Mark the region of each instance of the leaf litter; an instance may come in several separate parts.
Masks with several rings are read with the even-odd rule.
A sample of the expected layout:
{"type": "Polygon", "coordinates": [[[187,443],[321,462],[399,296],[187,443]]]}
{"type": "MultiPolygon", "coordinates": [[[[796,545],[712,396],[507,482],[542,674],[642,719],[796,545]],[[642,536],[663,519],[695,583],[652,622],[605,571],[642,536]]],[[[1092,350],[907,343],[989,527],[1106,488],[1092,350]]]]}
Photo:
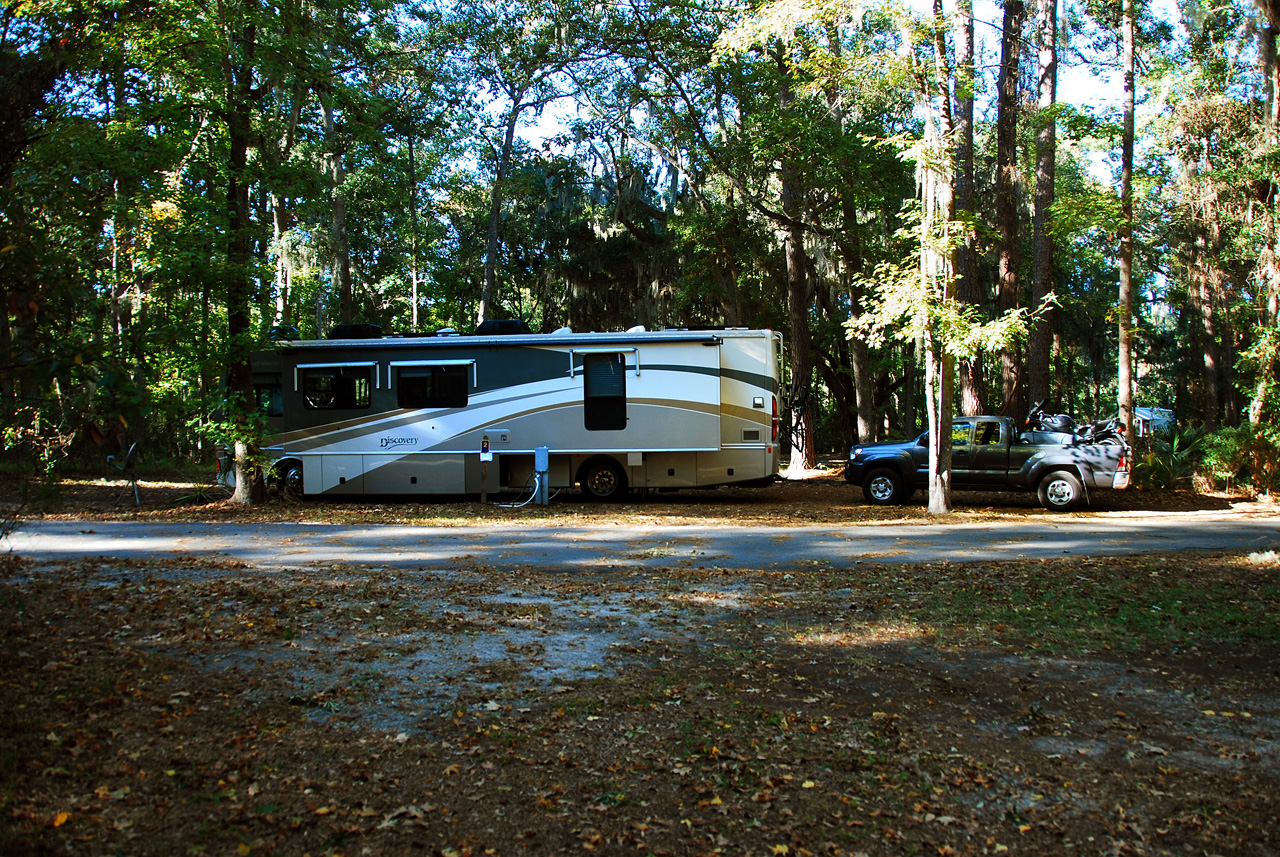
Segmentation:
{"type": "Polygon", "coordinates": [[[156,562],[100,561],[39,565],[9,556],[0,572],[0,615],[6,664],[0,701],[0,853],[153,854],[903,854],[1280,854],[1280,629],[1280,571],[1274,555],[1241,553],[901,567],[870,562],[852,571],[815,566],[732,572],[680,562],[659,569],[617,556],[595,571],[564,575],[511,564],[492,568],[463,560],[446,571],[323,563],[267,572],[239,563],[190,557],[156,562]]]}

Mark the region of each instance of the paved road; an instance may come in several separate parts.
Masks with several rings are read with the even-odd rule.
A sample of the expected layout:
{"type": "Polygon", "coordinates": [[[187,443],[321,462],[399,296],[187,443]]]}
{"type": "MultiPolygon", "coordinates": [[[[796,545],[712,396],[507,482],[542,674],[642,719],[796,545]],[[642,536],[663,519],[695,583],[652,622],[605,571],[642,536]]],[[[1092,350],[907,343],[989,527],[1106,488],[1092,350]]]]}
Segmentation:
{"type": "Polygon", "coordinates": [[[1058,557],[1064,555],[1115,555],[1193,550],[1244,549],[1262,551],[1280,549],[1280,517],[1211,513],[1163,513],[975,524],[754,527],[699,526],[582,528],[542,524],[451,527],[364,526],[285,523],[267,524],[32,521],[0,542],[0,548],[34,559],[50,561],[110,557],[160,558],[182,556],[205,556],[238,559],[267,569],[340,562],[429,569],[474,566],[524,566],[561,571],[629,566],[699,566],[729,568],[851,567],[861,562],[912,563],[1058,557]]]}

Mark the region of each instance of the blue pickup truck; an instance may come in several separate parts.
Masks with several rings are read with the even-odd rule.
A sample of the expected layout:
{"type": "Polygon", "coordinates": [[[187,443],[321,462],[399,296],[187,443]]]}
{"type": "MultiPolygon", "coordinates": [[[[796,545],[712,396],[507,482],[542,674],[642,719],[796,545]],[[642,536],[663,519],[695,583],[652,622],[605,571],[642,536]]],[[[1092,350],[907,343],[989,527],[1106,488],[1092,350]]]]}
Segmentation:
{"type": "MultiPolygon", "coordinates": [[[[1131,451],[1123,440],[1112,438],[1099,442],[1082,442],[1068,433],[1051,431],[1024,431],[1025,424],[1002,416],[957,417],[952,424],[952,487],[957,490],[998,491],[1035,491],[1044,507],[1052,511],[1071,511],[1088,504],[1092,493],[1101,490],[1121,490],[1129,487],[1131,451]]],[[[879,505],[902,504],[928,485],[928,431],[912,440],[863,444],[852,446],[844,475],[847,482],[861,487],[867,502],[879,505]]]]}

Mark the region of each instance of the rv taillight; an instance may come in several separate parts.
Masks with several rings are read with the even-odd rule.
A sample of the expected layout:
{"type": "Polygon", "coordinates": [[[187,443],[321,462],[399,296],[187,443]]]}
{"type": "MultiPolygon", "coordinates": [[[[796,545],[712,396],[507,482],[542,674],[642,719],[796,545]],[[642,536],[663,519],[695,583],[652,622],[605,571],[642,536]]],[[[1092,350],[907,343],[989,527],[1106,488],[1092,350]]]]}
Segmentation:
{"type": "Polygon", "coordinates": [[[772,441],[776,442],[778,437],[779,427],[779,417],[776,396],[772,398],[772,421],[771,425],[772,433],[772,441]]]}

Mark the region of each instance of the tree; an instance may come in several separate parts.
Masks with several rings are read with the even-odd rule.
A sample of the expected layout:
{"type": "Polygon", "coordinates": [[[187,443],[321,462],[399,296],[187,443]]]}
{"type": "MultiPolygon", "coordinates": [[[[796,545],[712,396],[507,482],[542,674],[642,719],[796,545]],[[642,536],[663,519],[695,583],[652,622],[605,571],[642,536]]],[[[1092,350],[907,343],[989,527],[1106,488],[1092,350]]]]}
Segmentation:
{"type": "MultiPolygon", "coordinates": [[[[1031,304],[1039,307],[1053,292],[1053,238],[1051,226],[1051,212],[1054,201],[1057,152],[1056,137],[1057,39],[1058,0],[1040,0],[1036,32],[1039,57],[1038,88],[1038,109],[1035,115],[1036,140],[1035,144],[1036,160],[1033,226],[1033,250],[1031,304]]],[[[1047,310],[1033,325],[1029,334],[1026,351],[1027,398],[1033,403],[1047,400],[1051,397],[1050,377],[1052,334],[1052,314],[1047,310]]]]}
{"type": "MultiPolygon", "coordinates": [[[[848,120],[849,109],[875,100],[882,84],[869,85],[870,98],[861,98],[855,87],[832,82],[836,77],[818,72],[809,57],[833,58],[843,67],[867,60],[859,28],[838,29],[830,9],[809,17],[792,2],[769,4],[720,37],[714,69],[731,69],[724,77],[740,86],[758,80],[769,86],[733,92],[740,121],[726,123],[724,110],[712,115],[718,123],[711,127],[691,109],[687,120],[715,169],[727,178],[743,199],[781,235],[782,276],[786,279],[791,383],[792,467],[801,470],[815,463],[818,396],[814,382],[814,330],[836,330],[842,318],[829,327],[815,322],[828,307],[847,313],[862,300],[849,273],[866,265],[866,243],[855,234],[834,238],[842,229],[873,231],[857,215],[858,186],[866,168],[858,159],[873,148],[851,143],[868,130],[848,120]],[[829,281],[845,283],[839,300],[820,299],[826,277],[816,277],[811,248],[825,250],[833,246],[843,268],[829,281]],[[845,57],[840,50],[843,38],[854,51],[845,57]],[[712,136],[727,137],[728,145],[713,143],[712,136]],[[834,215],[841,221],[834,228],[829,221],[834,215]]],[[[858,410],[859,436],[873,436],[870,358],[863,343],[847,344],[828,344],[848,351],[828,360],[822,369],[835,377],[828,388],[838,396],[836,407],[858,410]],[[841,380],[848,372],[854,375],[852,386],[841,380]]],[[[877,196],[898,172],[896,168],[870,183],[870,197],[877,196]]]]}
{"type": "MultiPolygon", "coordinates": [[[[1021,302],[1019,220],[1017,130],[1019,112],[1019,85],[1025,3],[1021,0],[1004,0],[1000,72],[997,86],[996,221],[998,236],[998,273],[997,306],[1000,313],[1006,314],[1017,309],[1021,302]]],[[[1002,396],[999,412],[1010,417],[1025,413],[1020,386],[1021,367],[1018,353],[1012,343],[1001,353],[1002,373],[1002,396]]]]}
{"type": "Polygon", "coordinates": [[[1131,429],[1134,425],[1133,338],[1134,334],[1133,229],[1133,173],[1135,106],[1135,29],[1134,0],[1122,0],[1121,22],[1122,52],[1122,70],[1124,85],[1121,182],[1120,192],[1121,212],[1118,240],[1119,275],[1118,324],[1118,399],[1119,417],[1122,424],[1131,429]]]}
{"type": "MultiPolygon", "coordinates": [[[[789,468],[797,475],[816,465],[816,451],[814,442],[815,408],[809,313],[809,293],[808,260],[805,252],[802,197],[804,190],[796,163],[784,153],[779,168],[781,207],[785,232],[784,245],[789,315],[791,369],[792,429],[792,450],[789,468]]],[[[794,109],[795,101],[791,68],[781,50],[775,46],[774,56],[777,63],[780,82],[778,97],[780,112],[785,116],[794,109]]]]}
{"type": "MultiPolygon", "coordinates": [[[[955,67],[954,76],[954,125],[956,174],[954,183],[956,214],[959,219],[972,222],[976,220],[974,159],[974,109],[976,78],[974,64],[975,37],[972,0],[958,0],[954,20],[955,67]]],[[[957,299],[966,306],[979,307],[982,301],[974,228],[966,228],[956,254],[957,299]]],[[[960,408],[965,415],[976,415],[984,412],[985,386],[981,355],[976,355],[974,359],[961,359],[958,364],[959,372],[960,408]]]]}
{"type": "Polygon", "coordinates": [[[1266,242],[1259,259],[1260,274],[1264,295],[1259,321],[1260,337],[1249,353],[1257,372],[1257,381],[1249,408],[1249,420],[1255,424],[1261,423],[1268,412],[1280,410],[1276,403],[1280,396],[1280,319],[1280,220],[1276,212],[1276,188],[1280,186],[1280,172],[1274,168],[1275,154],[1280,148],[1280,61],[1277,57],[1277,36],[1280,32],[1280,0],[1256,0],[1264,18],[1259,29],[1259,53],[1266,103],[1265,125],[1267,132],[1266,140],[1272,166],[1263,180],[1264,190],[1259,201],[1264,205],[1263,216],[1266,222],[1266,242]]]}
{"type": "MultiPolygon", "coordinates": [[[[955,254],[967,226],[956,221],[952,184],[954,176],[951,103],[951,74],[947,58],[944,17],[938,2],[932,19],[921,23],[905,17],[899,19],[900,36],[896,54],[882,54],[882,60],[895,66],[898,77],[911,83],[916,106],[925,117],[924,137],[903,147],[916,166],[921,205],[911,229],[913,251],[908,262],[885,262],[876,267],[874,276],[860,278],[871,297],[867,311],[848,322],[849,336],[863,336],[882,343],[887,337],[924,342],[930,438],[930,511],[941,514],[950,510],[950,427],[956,356],[972,356],[975,344],[984,339],[1006,346],[1022,322],[1022,311],[1012,312],[991,326],[978,324],[973,311],[962,309],[955,299],[955,254]]],[[[761,8],[737,30],[730,44],[756,44],[792,38],[798,22],[823,24],[832,15],[837,26],[849,10],[845,7],[819,10],[782,0],[761,8]]],[[[830,77],[847,71],[849,65],[831,63],[829,53],[804,68],[818,80],[817,91],[843,83],[830,77]]]]}
{"type": "Polygon", "coordinates": [[[226,224],[223,272],[227,311],[227,342],[226,387],[235,430],[234,443],[235,490],[231,501],[239,505],[262,501],[265,492],[261,471],[251,460],[255,441],[251,419],[254,395],[249,353],[253,337],[252,317],[253,297],[250,269],[251,241],[249,153],[253,143],[252,132],[253,105],[259,93],[256,80],[259,15],[257,0],[215,0],[215,21],[222,40],[219,60],[222,92],[217,110],[226,132],[226,160],[225,164],[226,224]]]}
{"type": "Polygon", "coordinates": [[[941,0],[934,0],[932,27],[934,38],[934,94],[922,85],[922,101],[938,105],[936,139],[930,139],[934,126],[932,113],[926,120],[923,158],[917,160],[921,177],[923,210],[920,255],[921,275],[928,293],[936,298],[940,314],[939,324],[927,324],[922,332],[926,356],[926,405],[929,415],[930,438],[928,507],[930,514],[945,514],[951,512],[952,421],[957,349],[947,339],[948,330],[946,314],[959,310],[955,294],[956,257],[962,246],[956,239],[956,213],[953,184],[955,169],[950,159],[952,147],[951,73],[947,57],[941,0]]]}
{"type": "Polygon", "coordinates": [[[497,276],[502,208],[518,128],[528,114],[538,114],[548,105],[566,95],[566,70],[578,57],[582,29],[591,17],[577,7],[534,0],[518,5],[477,0],[456,4],[451,13],[451,28],[474,71],[476,86],[488,90],[493,103],[497,105],[499,140],[489,142],[494,152],[494,173],[490,191],[484,279],[477,309],[477,324],[492,317],[497,301],[497,276]]]}

